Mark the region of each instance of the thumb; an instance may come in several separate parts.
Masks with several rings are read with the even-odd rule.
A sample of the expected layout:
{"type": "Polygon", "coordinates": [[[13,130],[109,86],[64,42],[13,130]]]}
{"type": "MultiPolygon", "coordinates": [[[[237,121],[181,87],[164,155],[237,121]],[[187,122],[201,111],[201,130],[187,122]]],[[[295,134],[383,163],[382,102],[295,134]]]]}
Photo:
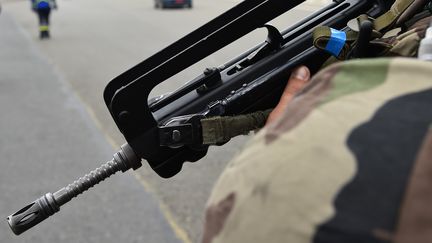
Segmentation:
{"type": "Polygon", "coordinates": [[[310,73],[309,69],[305,66],[301,66],[292,71],[291,75],[285,88],[281,98],[278,104],[270,114],[266,124],[268,124],[272,122],[281,116],[288,105],[293,99],[297,93],[301,91],[308,82],[310,78],[310,73]]]}
{"type": "Polygon", "coordinates": [[[297,93],[303,89],[303,88],[309,80],[310,78],[310,73],[309,69],[305,66],[300,66],[293,71],[291,75],[287,85],[282,95],[282,99],[286,98],[284,99],[292,100],[297,93]]]}

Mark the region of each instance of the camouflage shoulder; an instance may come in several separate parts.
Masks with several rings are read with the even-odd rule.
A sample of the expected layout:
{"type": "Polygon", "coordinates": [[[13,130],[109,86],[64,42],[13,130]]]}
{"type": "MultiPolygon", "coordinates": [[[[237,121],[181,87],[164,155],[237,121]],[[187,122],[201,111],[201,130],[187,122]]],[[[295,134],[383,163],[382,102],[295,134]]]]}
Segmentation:
{"type": "Polygon", "coordinates": [[[310,83],[292,102],[278,121],[260,131],[237,157],[229,163],[216,184],[208,202],[203,242],[386,242],[390,239],[406,234],[397,227],[407,225],[405,218],[412,220],[412,211],[402,210],[403,201],[409,200],[407,183],[413,178],[412,173],[423,157],[429,158],[430,154],[421,149],[429,131],[432,120],[430,109],[432,102],[432,64],[414,59],[383,59],[358,60],[343,62],[330,66],[317,74],[310,83]]]}

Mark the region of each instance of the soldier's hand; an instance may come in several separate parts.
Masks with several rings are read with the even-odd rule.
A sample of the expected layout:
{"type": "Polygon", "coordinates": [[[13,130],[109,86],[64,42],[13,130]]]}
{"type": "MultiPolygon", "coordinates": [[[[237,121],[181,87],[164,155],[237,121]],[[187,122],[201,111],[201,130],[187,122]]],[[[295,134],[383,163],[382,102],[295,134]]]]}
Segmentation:
{"type": "Polygon", "coordinates": [[[300,92],[310,79],[310,73],[309,69],[305,66],[300,66],[293,71],[289,79],[286,87],[278,104],[268,117],[266,125],[270,124],[279,118],[288,105],[293,99],[298,92],[300,92]]]}

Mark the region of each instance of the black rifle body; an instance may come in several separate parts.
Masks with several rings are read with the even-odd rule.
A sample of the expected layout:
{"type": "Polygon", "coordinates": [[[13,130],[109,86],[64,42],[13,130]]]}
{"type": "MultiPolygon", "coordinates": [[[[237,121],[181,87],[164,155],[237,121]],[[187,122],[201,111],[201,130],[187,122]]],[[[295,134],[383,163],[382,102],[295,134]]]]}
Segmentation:
{"type": "Polygon", "coordinates": [[[161,145],[158,130],[160,125],[174,117],[198,114],[210,116],[217,115],[225,116],[242,114],[273,107],[279,98],[292,69],[300,64],[306,65],[315,73],[329,56],[313,47],[311,33],[316,26],[324,25],[339,29],[345,29],[347,21],[367,12],[371,16],[377,16],[387,9],[388,1],[370,0],[342,0],[336,1],[286,30],[282,32],[283,39],[280,48],[265,55],[255,62],[246,66],[242,65],[249,55],[254,53],[265,44],[259,45],[235,59],[192,80],[184,87],[165,98],[149,105],[148,102],[149,94],[154,87],[167,79],[255,29],[261,27],[272,19],[305,1],[270,0],[266,1],[246,0],[210,22],[112,80],[105,89],[104,98],[114,120],[128,142],[138,156],[146,160],[159,175],[166,178],[177,174],[185,161],[196,161],[206,155],[207,146],[182,146],[174,148],[161,145]]]}

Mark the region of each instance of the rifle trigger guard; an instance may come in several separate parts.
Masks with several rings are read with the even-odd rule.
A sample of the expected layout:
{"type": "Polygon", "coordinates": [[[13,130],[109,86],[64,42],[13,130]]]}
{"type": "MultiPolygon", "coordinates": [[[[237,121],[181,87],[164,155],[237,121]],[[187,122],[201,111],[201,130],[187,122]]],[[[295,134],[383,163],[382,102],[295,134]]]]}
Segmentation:
{"type": "Polygon", "coordinates": [[[158,126],[159,134],[159,140],[160,146],[165,146],[173,148],[181,147],[185,145],[194,146],[202,146],[202,134],[201,119],[206,118],[202,115],[193,115],[191,116],[175,117],[171,119],[162,126],[158,126]]]}

